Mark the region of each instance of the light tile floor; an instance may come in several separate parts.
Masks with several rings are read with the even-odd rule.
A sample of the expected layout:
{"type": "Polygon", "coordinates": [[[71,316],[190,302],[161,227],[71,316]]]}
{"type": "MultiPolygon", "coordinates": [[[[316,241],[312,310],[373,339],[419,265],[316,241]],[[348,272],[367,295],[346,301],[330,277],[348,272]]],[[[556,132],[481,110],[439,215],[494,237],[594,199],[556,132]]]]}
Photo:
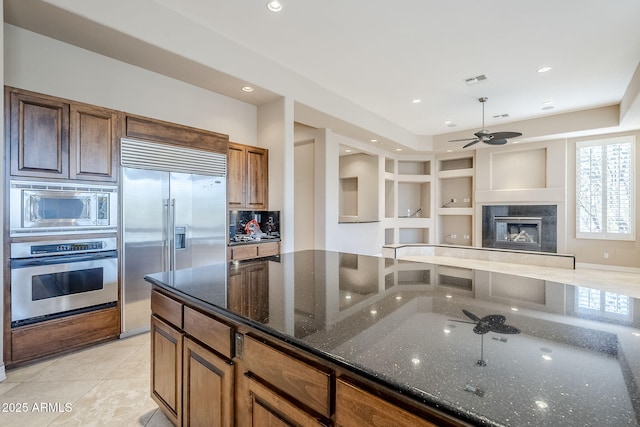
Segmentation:
{"type": "Polygon", "coordinates": [[[130,426],[167,427],[172,425],[150,397],[149,375],[150,371],[150,339],[148,333],[95,346],[66,355],[7,371],[7,379],[0,383],[0,427],[76,426],[130,426]]]}

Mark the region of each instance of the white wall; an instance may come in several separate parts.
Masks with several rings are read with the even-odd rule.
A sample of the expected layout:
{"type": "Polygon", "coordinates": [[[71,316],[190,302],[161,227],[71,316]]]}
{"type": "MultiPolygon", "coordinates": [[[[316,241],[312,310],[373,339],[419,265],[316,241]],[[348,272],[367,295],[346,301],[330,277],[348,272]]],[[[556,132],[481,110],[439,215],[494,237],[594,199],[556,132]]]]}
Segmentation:
{"type": "Polygon", "coordinates": [[[257,145],[257,108],[252,105],[119,61],[10,25],[4,24],[5,44],[4,57],[5,85],[11,86],[154,118],[213,131],[229,135],[232,141],[250,145],[257,145]]]}
{"type": "Polygon", "coordinates": [[[295,232],[294,241],[294,251],[305,250],[315,248],[315,212],[316,208],[315,203],[315,155],[314,157],[315,144],[314,140],[309,140],[300,143],[296,143],[294,153],[295,168],[294,191],[294,210],[295,214],[294,223],[295,232]]]}

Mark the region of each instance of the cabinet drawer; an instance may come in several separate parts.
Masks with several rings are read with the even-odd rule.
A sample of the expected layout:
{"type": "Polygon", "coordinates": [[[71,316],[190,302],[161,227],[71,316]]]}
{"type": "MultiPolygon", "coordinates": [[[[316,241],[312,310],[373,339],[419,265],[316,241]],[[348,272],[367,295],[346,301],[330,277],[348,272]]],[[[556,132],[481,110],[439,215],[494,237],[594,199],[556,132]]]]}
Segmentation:
{"type": "Polygon", "coordinates": [[[183,305],[179,302],[172,299],[154,290],[151,295],[151,312],[182,330],[183,309],[183,305]]]}
{"type": "Polygon", "coordinates": [[[228,358],[232,358],[231,344],[233,331],[231,327],[209,316],[192,309],[189,307],[184,307],[184,328],[185,333],[195,338],[224,356],[228,358]]]}
{"type": "Polygon", "coordinates": [[[330,396],[331,372],[319,369],[279,350],[265,344],[249,336],[245,336],[243,354],[243,360],[248,371],[322,415],[331,417],[330,396]]]}
{"type": "Polygon", "coordinates": [[[416,416],[411,413],[341,379],[336,380],[336,424],[342,427],[359,427],[363,426],[382,427],[393,425],[399,427],[435,427],[442,424],[435,424],[416,416]]]}
{"type": "Polygon", "coordinates": [[[236,260],[250,258],[254,258],[258,256],[258,250],[256,245],[249,245],[247,246],[238,246],[229,248],[230,254],[230,260],[236,260]]]}
{"type": "Polygon", "coordinates": [[[269,243],[261,244],[257,246],[257,253],[259,257],[277,255],[279,252],[279,245],[278,241],[273,243],[269,243]]]}

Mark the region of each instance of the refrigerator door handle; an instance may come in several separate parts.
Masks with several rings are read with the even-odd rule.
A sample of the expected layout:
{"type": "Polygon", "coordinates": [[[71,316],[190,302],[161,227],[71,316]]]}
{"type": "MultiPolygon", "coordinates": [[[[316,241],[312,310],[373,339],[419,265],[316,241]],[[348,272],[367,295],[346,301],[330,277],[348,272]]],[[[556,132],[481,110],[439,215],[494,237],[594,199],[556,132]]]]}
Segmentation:
{"type": "Polygon", "coordinates": [[[170,225],[171,223],[170,218],[169,199],[163,199],[163,219],[164,223],[163,238],[163,250],[162,269],[165,271],[170,271],[170,225]]]}
{"type": "Polygon", "coordinates": [[[169,236],[170,242],[170,269],[171,271],[175,270],[176,266],[176,251],[175,220],[176,204],[175,199],[170,199],[171,213],[171,219],[169,231],[170,231],[170,238],[169,236]]]}

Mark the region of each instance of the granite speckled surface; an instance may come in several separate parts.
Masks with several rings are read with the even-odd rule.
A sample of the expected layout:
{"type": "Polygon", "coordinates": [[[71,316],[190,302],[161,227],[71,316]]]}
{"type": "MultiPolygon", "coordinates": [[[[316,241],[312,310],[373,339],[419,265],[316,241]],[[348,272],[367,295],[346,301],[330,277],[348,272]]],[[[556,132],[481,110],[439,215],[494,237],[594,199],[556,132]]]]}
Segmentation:
{"type": "Polygon", "coordinates": [[[252,305],[268,312],[268,319],[261,321],[251,320],[251,313],[239,313],[231,305],[227,277],[243,267],[244,263],[233,263],[148,275],[147,280],[200,301],[203,305],[222,310],[261,330],[391,387],[418,400],[430,404],[478,425],[585,426],[633,426],[639,424],[640,402],[638,387],[640,376],[640,300],[591,283],[586,287],[548,279],[487,270],[323,251],[300,251],[261,261],[269,268],[260,295],[268,295],[268,300],[257,301],[252,305]],[[519,330],[517,334],[499,333],[510,330],[497,324],[508,325],[519,330]]]}

